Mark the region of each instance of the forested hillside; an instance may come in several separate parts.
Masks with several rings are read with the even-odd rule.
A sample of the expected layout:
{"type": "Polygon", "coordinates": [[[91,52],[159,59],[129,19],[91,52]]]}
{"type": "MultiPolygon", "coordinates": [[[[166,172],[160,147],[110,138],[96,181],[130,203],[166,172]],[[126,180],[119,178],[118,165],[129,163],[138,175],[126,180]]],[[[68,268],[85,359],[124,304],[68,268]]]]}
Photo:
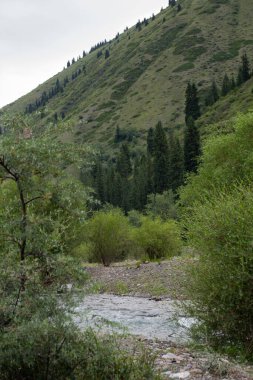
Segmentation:
{"type": "MultiPolygon", "coordinates": [[[[108,151],[120,147],[115,141],[116,128],[120,128],[122,140],[129,140],[133,149],[138,151],[145,141],[147,129],[155,126],[159,119],[167,130],[173,130],[180,135],[184,127],[184,111],[185,89],[189,81],[195,81],[200,95],[202,114],[206,109],[206,98],[214,80],[221,89],[225,73],[236,80],[240,56],[246,51],[250,61],[253,59],[253,32],[250,21],[253,15],[253,4],[245,0],[181,0],[180,5],[170,6],[146,20],[136,20],[136,25],[125,29],[124,33],[118,33],[114,40],[100,42],[88,52],[82,52],[80,57],[71,59],[65,63],[66,68],[30,93],[4,109],[9,112],[27,112],[38,125],[45,125],[50,122],[56,123],[63,119],[72,122],[75,126],[75,138],[79,141],[85,141],[104,148],[108,151]]],[[[241,102],[236,94],[232,107],[220,106],[219,117],[223,119],[234,114],[241,109],[241,102]]],[[[251,96],[243,104],[243,110],[251,108],[251,96]]],[[[216,121],[215,116],[202,119],[203,123],[216,121]]]]}

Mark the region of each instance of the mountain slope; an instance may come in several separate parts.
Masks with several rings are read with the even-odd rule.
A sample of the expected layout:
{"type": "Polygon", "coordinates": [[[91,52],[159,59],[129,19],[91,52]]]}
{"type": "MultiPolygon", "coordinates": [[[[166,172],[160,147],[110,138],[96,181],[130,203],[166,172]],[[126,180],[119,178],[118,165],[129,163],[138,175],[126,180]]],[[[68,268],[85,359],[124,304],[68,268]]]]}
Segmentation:
{"type": "Polygon", "coordinates": [[[69,80],[63,92],[59,92],[48,101],[45,106],[32,113],[32,118],[39,124],[43,125],[55,119],[56,112],[59,118],[63,114],[65,119],[75,123],[76,138],[101,145],[105,148],[113,146],[116,126],[132,137],[132,144],[141,145],[146,135],[147,128],[155,125],[158,120],[162,120],[165,127],[181,131],[184,124],[184,94],[188,80],[195,80],[203,95],[213,78],[220,84],[225,72],[236,75],[241,53],[245,49],[249,57],[253,61],[253,29],[251,22],[253,15],[253,3],[246,0],[181,0],[182,9],[179,13],[176,8],[169,7],[159,13],[154,20],[149,19],[147,25],[142,24],[140,32],[135,26],[121,34],[116,38],[78,61],[52,78],[24,97],[3,109],[9,112],[23,112],[28,105],[40,97],[44,91],[49,92],[59,78],[61,85],[67,76],[69,80]],[[105,59],[105,50],[110,52],[109,58],[105,59]],[[72,81],[72,75],[79,72],[81,73],[72,81]],[[101,50],[102,55],[96,57],[101,50]]]}

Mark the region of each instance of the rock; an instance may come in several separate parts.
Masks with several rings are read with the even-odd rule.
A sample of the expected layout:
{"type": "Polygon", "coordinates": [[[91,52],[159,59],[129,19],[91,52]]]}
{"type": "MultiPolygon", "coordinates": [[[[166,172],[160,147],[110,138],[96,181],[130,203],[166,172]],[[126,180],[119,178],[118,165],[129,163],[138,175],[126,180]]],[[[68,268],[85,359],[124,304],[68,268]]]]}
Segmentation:
{"type": "Polygon", "coordinates": [[[166,353],[168,354],[164,354],[162,357],[162,359],[167,359],[179,362],[183,360],[183,358],[172,353],[166,353]]]}
{"type": "Polygon", "coordinates": [[[190,373],[189,371],[185,371],[185,372],[176,373],[174,374],[170,374],[170,377],[173,379],[188,379],[190,377],[190,373]]]}
{"type": "Polygon", "coordinates": [[[200,369],[197,368],[193,369],[191,371],[192,376],[193,375],[202,375],[203,373],[204,372],[200,369]]]}

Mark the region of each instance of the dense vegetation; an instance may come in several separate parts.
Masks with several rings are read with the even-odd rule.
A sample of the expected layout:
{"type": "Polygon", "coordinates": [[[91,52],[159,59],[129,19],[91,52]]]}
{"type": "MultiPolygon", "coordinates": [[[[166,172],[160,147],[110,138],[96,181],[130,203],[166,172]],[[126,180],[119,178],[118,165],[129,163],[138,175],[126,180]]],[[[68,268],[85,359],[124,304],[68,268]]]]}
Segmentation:
{"type": "MultiPolygon", "coordinates": [[[[6,123],[6,131],[0,140],[0,213],[1,221],[0,232],[1,236],[0,247],[1,266],[0,273],[0,379],[39,379],[43,380],[56,379],[141,379],[157,378],[151,367],[151,360],[146,355],[134,358],[116,347],[112,340],[99,339],[91,332],[81,332],[72,319],[73,301],[79,296],[75,292],[76,287],[84,285],[87,276],[81,268],[77,258],[73,259],[71,253],[80,242],[80,232],[87,217],[86,211],[89,192],[76,180],[68,172],[67,168],[85,161],[89,166],[90,153],[88,148],[81,146],[77,149],[73,144],[59,140],[59,131],[52,128],[43,130],[30,126],[19,120],[6,123]],[[67,284],[73,284],[71,289],[67,290],[67,284]]],[[[62,128],[61,135],[68,131],[62,128]]]]}
{"type": "MultiPolygon", "coordinates": [[[[72,315],[77,288],[83,288],[87,278],[82,268],[83,261],[102,263],[105,267],[124,259],[155,260],[167,259],[182,253],[182,244],[191,248],[193,259],[187,270],[186,293],[191,302],[187,304],[188,312],[198,320],[197,335],[216,348],[253,360],[253,302],[252,286],[253,270],[252,241],[253,225],[252,220],[253,115],[249,113],[231,119],[241,105],[245,111],[252,105],[251,41],[244,34],[241,40],[231,40],[230,26],[244,24],[245,34],[248,26],[242,12],[233,1],[205,2],[197,8],[194,0],[179,3],[170,0],[168,9],[141,21],[111,41],[103,41],[92,47],[89,53],[68,62],[66,70],[34,92],[6,110],[25,110],[27,119],[1,120],[0,151],[0,257],[3,264],[0,270],[0,379],[96,379],[156,379],[151,360],[148,356],[132,358],[124,351],[119,351],[112,340],[99,338],[90,331],[81,332],[72,321],[72,315]],[[218,11],[225,21],[223,33],[230,36],[219,45],[213,21],[218,11]],[[87,138],[99,147],[91,149],[81,142],[87,138]],[[61,123],[63,119],[78,127],[75,132],[61,123]],[[188,20],[195,13],[202,29],[188,20]],[[205,35],[211,31],[214,37],[208,46],[205,35]],[[225,119],[224,114],[229,121],[212,125],[205,124],[225,119]],[[70,291],[66,284],[74,285],[70,291]]],[[[248,5],[247,14],[253,12],[252,6],[248,5]]]]}
{"type": "Polygon", "coordinates": [[[189,242],[199,252],[199,259],[189,273],[188,290],[192,300],[191,311],[198,319],[201,324],[202,332],[209,341],[217,347],[228,347],[231,353],[237,354],[241,351],[251,359],[253,354],[253,339],[252,330],[253,326],[252,283],[253,266],[252,245],[252,202],[253,128],[253,117],[251,113],[237,118],[234,127],[234,132],[214,137],[208,140],[203,150],[202,163],[197,174],[189,177],[187,186],[182,189],[180,199],[183,215],[183,220],[189,242]]]}

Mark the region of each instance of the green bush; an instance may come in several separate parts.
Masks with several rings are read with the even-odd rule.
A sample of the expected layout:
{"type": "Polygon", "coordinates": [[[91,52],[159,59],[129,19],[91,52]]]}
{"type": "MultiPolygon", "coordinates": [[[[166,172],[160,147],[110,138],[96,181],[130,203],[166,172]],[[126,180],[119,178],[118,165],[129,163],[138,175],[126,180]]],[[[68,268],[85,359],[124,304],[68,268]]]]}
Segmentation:
{"type": "Polygon", "coordinates": [[[10,332],[4,336],[0,343],[0,380],[10,380],[14,379],[23,380],[69,380],[73,379],[80,380],[106,380],[110,379],[139,380],[139,379],[156,380],[160,379],[160,376],[155,374],[153,367],[153,358],[144,352],[134,357],[122,349],[109,337],[102,339],[97,337],[91,330],[83,333],[76,328],[73,324],[67,326],[58,321],[55,325],[51,319],[46,321],[33,321],[24,325],[19,325],[18,329],[10,332]]]}
{"type": "Polygon", "coordinates": [[[91,245],[91,252],[90,257],[92,261],[98,262],[102,262],[104,266],[109,266],[113,262],[122,260],[127,256],[130,246],[130,226],[128,220],[119,209],[114,209],[107,212],[101,211],[96,213],[93,218],[89,221],[87,226],[89,242],[91,245]]]}
{"type": "Polygon", "coordinates": [[[253,350],[253,288],[252,284],[253,274],[253,191],[253,187],[235,187],[231,194],[225,191],[195,208],[195,213],[186,221],[191,244],[200,251],[199,259],[189,274],[188,291],[193,303],[191,311],[199,320],[204,327],[210,342],[219,346],[226,344],[230,345],[234,344],[243,347],[244,351],[252,358],[253,350]]]}
{"type": "Polygon", "coordinates": [[[151,259],[157,259],[169,257],[176,255],[180,252],[181,245],[180,232],[178,226],[175,222],[170,220],[165,222],[158,218],[152,219],[148,217],[141,217],[141,227],[133,229],[133,239],[143,254],[147,255],[151,259]]]}
{"type": "Polygon", "coordinates": [[[148,195],[147,200],[147,204],[145,208],[146,214],[152,217],[158,217],[165,221],[168,219],[177,219],[177,211],[175,203],[175,197],[171,189],[170,191],[166,191],[161,194],[152,194],[148,195]]]}
{"type": "Polygon", "coordinates": [[[190,271],[188,284],[189,286],[188,293],[192,301],[192,314],[198,317],[204,330],[211,342],[220,347],[225,344],[240,346],[252,359],[253,349],[253,292],[252,288],[253,268],[253,250],[252,246],[253,226],[253,193],[252,189],[253,171],[253,113],[238,117],[232,132],[228,134],[211,137],[203,148],[203,155],[198,174],[191,176],[186,187],[181,190],[180,199],[182,214],[182,220],[189,239],[189,244],[197,249],[200,254],[199,259],[190,271]]]}
{"type": "Polygon", "coordinates": [[[241,183],[251,183],[253,179],[253,113],[249,113],[238,117],[234,127],[234,132],[225,135],[215,136],[208,139],[203,149],[202,161],[197,175],[193,175],[189,177],[187,186],[183,188],[180,193],[180,202],[184,209],[190,211],[193,207],[193,213],[197,208],[198,203],[202,204],[207,200],[212,198],[213,194],[217,194],[225,187],[227,189],[234,184],[241,183]]]}

